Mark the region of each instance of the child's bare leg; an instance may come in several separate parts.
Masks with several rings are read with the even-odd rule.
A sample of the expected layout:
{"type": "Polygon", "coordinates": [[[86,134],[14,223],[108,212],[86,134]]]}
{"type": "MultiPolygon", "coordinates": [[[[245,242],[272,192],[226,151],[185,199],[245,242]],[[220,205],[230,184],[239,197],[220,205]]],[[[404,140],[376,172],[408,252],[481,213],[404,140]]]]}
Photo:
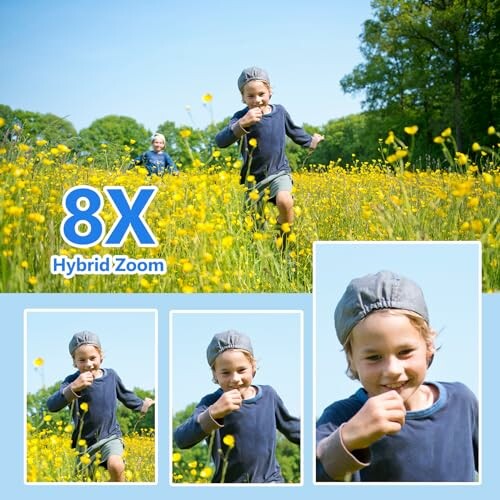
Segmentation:
{"type": "Polygon", "coordinates": [[[289,191],[279,191],[276,196],[276,205],[278,209],[279,213],[278,218],[278,223],[281,224],[285,223],[292,224],[294,219],[293,201],[293,197],[289,191]]]}
{"type": "Polygon", "coordinates": [[[125,466],[122,457],[118,455],[111,455],[107,461],[107,468],[110,474],[110,482],[121,482],[125,481],[125,466]]]}

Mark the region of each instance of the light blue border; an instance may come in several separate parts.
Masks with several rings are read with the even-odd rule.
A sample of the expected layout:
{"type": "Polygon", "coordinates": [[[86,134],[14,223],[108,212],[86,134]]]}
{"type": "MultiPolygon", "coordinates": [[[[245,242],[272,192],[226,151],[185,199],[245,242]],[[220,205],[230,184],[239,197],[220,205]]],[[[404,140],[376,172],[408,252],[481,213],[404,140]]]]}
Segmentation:
{"type": "MultiPolygon", "coordinates": [[[[132,295],[110,294],[93,295],[87,294],[2,294],[0,298],[0,312],[2,320],[3,374],[5,400],[1,418],[1,427],[4,431],[3,439],[2,482],[4,494],[8,497],[38,500],[61,498],[82,494],[87,486],[46,485],[26,486],[23,480],[24,393],[23,388],[23,311],[27,308],[49,307],[156,308],[159,313],[159,349],[158,425],[168,425],[168,355],[168,314],[171,309],[304,309],[304,372],[304,430],[312,427],[312,296],[304,294],[195,295],[157,294],[136,294],[132,295]]],[[[412,486],[365,485],[361,487],[319,487],[312,484],[311,469],[306,464],[312,460],[311,434],[305,431],[303,443],[305,457],[304,486],[295,488],[258,488],[245,486],[228,490],[227,494],[237,494],[240,500],[254,499],[256,495],[263,499],[290,500],[308,498],[331,500],[337,498],[358,500],[361,495],[368,495],[370,500],[385,499],[389,496],[401,496],[408,500],[425,498],[438,499],[451,494],[454,499],[489,499],[494,497],[498,487],[496,460],[496,449],[500,434],[498,428],[495,395],[497,390],[496,379],[497,354],[500,350],[498,331],[500,304],[500,294],[483,295],[483,373],[487,375],[483,382],[483,484],[475,487],[442,485],[416,487],[412,486]]],[[[178,500],[220,500],[223,489],[207,487],[172,488],[168,477],[170,453],[167,431],[163,429],[158,442],[158,485],[149,486],[128,484],[110,487],[96,485],[85,492],[95,498],[137,499],[137,495],[150,499],[174,498],[178,500]]]]}

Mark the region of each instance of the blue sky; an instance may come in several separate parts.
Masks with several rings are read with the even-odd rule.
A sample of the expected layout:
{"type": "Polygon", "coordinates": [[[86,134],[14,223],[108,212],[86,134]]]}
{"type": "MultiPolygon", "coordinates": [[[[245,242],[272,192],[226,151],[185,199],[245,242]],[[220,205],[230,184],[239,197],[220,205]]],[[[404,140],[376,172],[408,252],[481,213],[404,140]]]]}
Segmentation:
{"type": "Polygon", "coordinates": [[[89,126],[93,120],[111,114],[130,116],[151,130],[167,120],[183,125],[194,125],[185,109],[189,104],[196,127],[204,128],[211,120],[210,110],[202,105],[201,96],[209,91],[213,96],[212,108],[214,120],[218,122],[242,107],[236,81],[242,68],[255,65],[268,69],[274,91],[273,102],[285,105],[295,121],[319,126],[331,119],[359,112],[362,97],[343,94],[338,81],[362,61],[359,38],[363,22],[371,17],[370,0],[318,0],[312,4],[301,0],[253,2],[152,0],[145,2],[134,0],[107,1],[91,0],[18,0],[0,2],[0,57],[2,61],[2,77],[0,81],[0,102],[13,108],[54,114],[65,117],[79,129],[89,126]]]}
{"type": "Polygon", "coordinates": [[[194,310],[192,311],[174,311],[170,313],[170,326],[171,355],[170,362],[170,382],[173,414],[185,408],[188,404],[199,401],[204,395],[214,392],[218,387],[212,380],[212,375],[206,359],[206,349],[214,334],[233,329],[241,332],[250,337],[257,362],[257,373],[254,379],[255,384],[270,385],[274,387],[291,413],[297,416],[302,414],[301,394],[303,382],[302,375],[302,313],[289,311],[248,311],[194,310]]]}
{"type": "Polygon", "coordinates": [[[351,279],[382,270],[392,270],[416,281],[423,290],[429,312],[431,325],[438,333],[436,344],[440,348],[428,373],[428,379],[448,382],[459,381],[464,383],[479,396],[480,386],[479,372],[480,368],[480,267],[479,246],[477,242],[448,243],[430,242],[408,243],[391,243],[316,243],[314,250],[314,306],[316,325],[316,411],[318,417],[326,406],[335,401],[349,396],[360,387],[359,382],[350,380],[345,373],[346,365],[345,355],[336,337],[334,325],[334,311],[337,303],[351,279]]]}
{"type": "Polygon", "coordinates": [[[76,371],[72,364],[72,359],[68,350],[68,345],[73,334],[86,329],[99,336],[104,353],[103,368],[114,368],[128,389],[136,387],[147,390],[156,390],[156,313],[151,311],[128,310],[124,308],[120,310],[97,311],[77,309],[55,310],[48,309],[26,311],[27,322],[25,326],[26,342],[26,368],[27,392],[35,392],[41,388],[43,383],[48,387],[76,371]],[[45,361],[42,368],[35,369],[33,361],[40,357],[45,361]]]}

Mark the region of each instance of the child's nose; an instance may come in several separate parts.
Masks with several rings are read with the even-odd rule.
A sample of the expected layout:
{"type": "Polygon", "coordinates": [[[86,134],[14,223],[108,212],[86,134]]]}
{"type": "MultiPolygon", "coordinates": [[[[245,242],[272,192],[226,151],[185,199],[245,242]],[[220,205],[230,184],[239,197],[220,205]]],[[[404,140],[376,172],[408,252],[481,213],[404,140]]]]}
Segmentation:
{"type": "Polygon", "coordinates": [[[396,357],[389,357],[385,366],[385,372],[390,375],[397,375],[403,372],[403,365],[401,361],[396,357]]]}

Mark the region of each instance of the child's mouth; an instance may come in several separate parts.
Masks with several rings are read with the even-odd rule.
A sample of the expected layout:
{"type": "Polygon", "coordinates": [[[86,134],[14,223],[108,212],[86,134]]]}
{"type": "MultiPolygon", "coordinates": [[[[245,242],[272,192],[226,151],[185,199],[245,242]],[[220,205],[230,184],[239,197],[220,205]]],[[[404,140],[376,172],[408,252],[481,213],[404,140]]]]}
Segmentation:
{"type": "Polygon", "coordinates": [[[407,381],[398,383],[390,384],[385,384],[383,387],[387,388],[389,390],[394,390],[399,391],[403,389],[406,386],[407,382],[407,381]]]}

